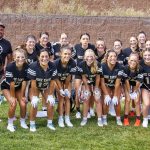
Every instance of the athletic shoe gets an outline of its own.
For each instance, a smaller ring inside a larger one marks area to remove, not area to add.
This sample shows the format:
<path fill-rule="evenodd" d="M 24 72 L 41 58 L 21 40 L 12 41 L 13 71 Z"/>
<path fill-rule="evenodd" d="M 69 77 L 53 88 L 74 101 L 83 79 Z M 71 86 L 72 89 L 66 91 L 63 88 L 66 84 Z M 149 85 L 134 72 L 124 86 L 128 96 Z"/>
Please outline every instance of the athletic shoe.
<path fill-rule="evenodd" d="M 0 118 L 0 123 L 2 121 Z"/>
<path fill-rule="evenodd" d="M 47 126 L 48 128 L 55 131 L 56 129 L 52 123 L 48 123 Z"/>
<path fill-rule="evenodd" d="M 21 124 L 20 124 L 22 128 L 27 129 L 28 129 L 28 127 L 26 123 L 25 122 L 21 122 Z"/>
<path fill-rule="evenodd" d="M 107 122 L 107 118 L 103 118 L 103 125 L 107 126 L 109 124 Z"/>
<path fill-rule="evenodd" d="M 94 109 L 90 109 L 90 116 L 92 117 L 96 116 L 95 115 Z"/>
<path fill-rule="evenodd" d="M 140 126 L 141 122 L 141 120 L 140 119 L 136 119 L 136 121 L 134 125 L 135 126 Z"/>
<path fill-rule="evenodd" d="M 145 128 L 149 127 L 148 126 L 148 120 L 143 120 L 142 126 Z"/>
<path fill-rule="evenodd" d="M 117 121 L 117 125 L 122 126 L 123 125 L 121 121 L 121 119 L 117 119 L 116 123 Z"/>
<path fill-rule="evenodd" d="M 80 124 L 81 126 L 85 126 L 87 123 L 87 119 L 83 119 Z"/>
<path fill-rule="evenodd" d="M 129 120 L 128 118 L 124 118 L 124 126 L 129 126 L 130 125 Z"/>
<path fill-rule="evenodd" d="M 31 132 L 35 132 L 36 130 L 36 125 L 34 124 L 30 124 L 30 130 Z"/>
<path fill-rule="evenodd" d="M 91 118 L 91 116 L 90 112 L 88 112 L 87 117 L 87 118 Z"/>
<path fill-rule="evenodd" d="M 134 117 L 135 116 L 135 112 L 134 111 L 130 111 L 129 114 L 130 117 Z"/>
<path fill-rule="evenodd" d="M 76 113 L 76 118 L 79 119 L 81 118 L 81 113 L 79 112 Z"/>
<path fill-rule="evenodd" d="M 59 119 L 58 122 L 59 127 L 63 128 L 64 127 L 65 127 L 64 123 L 64 119 Z"/>
<path fill-rule="evenodd" d="M 68 127 L 73 127 L 73 125 L 70 121 L 70 119 L 65 119 L 65 122 Z"/>
<path fill-rule="evenodd" d="M 116 116 L 116 114 L 115 109 L 113 104 L 111 103 L 109 107 L 109 114 L 112 116 Z"/>
<path fill-rule="evenodd" d="M 102 120 L 98 120 L 97 124 L 98 124 L 99 127 L 103 127 L 103 121 Z"/>
<path fill-rule="evenodd" d="M 13 124 L 8 124 L 7 129 L 8 130 L 11 132 L 15 132 L 15 128 Z"/>

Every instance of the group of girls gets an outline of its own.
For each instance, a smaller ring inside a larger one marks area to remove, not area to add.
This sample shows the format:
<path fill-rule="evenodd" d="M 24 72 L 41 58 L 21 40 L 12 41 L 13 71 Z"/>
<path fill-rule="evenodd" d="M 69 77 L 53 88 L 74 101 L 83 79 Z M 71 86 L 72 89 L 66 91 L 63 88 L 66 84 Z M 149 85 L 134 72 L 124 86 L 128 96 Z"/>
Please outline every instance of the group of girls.
<path fill-rule="evenodd" d="M 74 127 L 70 119 L 70 101 L 72 88 L 75 92 L 76 118 L 81 118 L 80 104 L 83 103 L 82 110 L 82 117 L 81 126 L 85 126 L 87 123 L 88 117 L 95 115 L 94 108 L 94 103 L 95 105 L 97 117 L 97 124 L 101 127 L 108 124 L 107 119 L 107 115 L 111 105 L 115 109 L 116 121 L 117 125 L 122 125 L 121 114 L 121 105 L 120 103 L 121 95 L 125 96 L 124 118 L 123 123 L 125 126 L 129 125 L 130 102 L 133 102 L 132 106 L 136 111 L 136 117 L 135 126 L 139 126 L 141 123 L 140 116 L 142 112 L 143 116 L 143 127 L 148 127 L 148 112 L 150 103 L 149 99 L 150 97 L 149 93 L 150 85 L 149 79 L 150 71 L 150 42 L 146 40 L 146 36 L 144 32 L 139 32 L 138 39 L 135 37 L 130 37 L 130 47 L 123 50 L 122 47 L 122 42 L 118 39 L 114 41 L 113 49 L 107 51 L 104 39 L 98 39 L 95 46 L 90 43 L 90 35 L 87 33 L 83 33 L 80 37 L 80 43 L 73 46 L 69 43 L 68 36 L 64 33 L 62 33 L 59 41 L 53 44 L 49 42 L 49 34 L 43 31 L 40 35 L 39 42 L 36 44 L 36 38 L 32 35 L 27 36 L 26 41 L 24 44 L 16 48 L 13 52 L 13 62 L 9 63 L 6 68 L 5 78 L 1 84 L 1 89 L 3 94 L 9 103 L 8 120 L 7 129 L 12 132 L 16 130 L 13 123 L 15 118 L 15 112 L 18 101 L 20 108 L 20 126 L 25 129 L 30 128 L 31 132 L 36 132 L 36 125 L 35 121 L 39 103 L 42 95 L 42 105 L 47 112 L 47 127 L 52 130 L 56 130 L 56 129 L 53 123 L 55 100 L 57 97 L 58 101 L 58 123 L 59 127 Z M 26 123 L 26 119 L 27 105 L 30 101 L 31 104 L 30 109 L 30 127 Z M 141 103 L 143 103 L 142 111 L 141 112 Z"/>

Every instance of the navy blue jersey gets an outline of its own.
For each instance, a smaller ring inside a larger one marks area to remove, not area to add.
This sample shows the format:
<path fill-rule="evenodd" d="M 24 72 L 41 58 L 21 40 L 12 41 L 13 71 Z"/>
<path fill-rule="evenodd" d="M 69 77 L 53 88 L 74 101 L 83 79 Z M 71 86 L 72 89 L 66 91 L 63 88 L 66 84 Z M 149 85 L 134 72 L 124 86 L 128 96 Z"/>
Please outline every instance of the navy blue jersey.
<path fill-rule="evenodd" d="M 95 52 L 97 61 L 101 63 L 103 58 L 104 58 L 105 54 L 105 53 L 101 55 L 100 56 L 97 50 L 98 49 L 95 49 Z"/>
<path fill-rule="evenodd" d="M 124 68 L 124 70 L 125 78 L 129 80 L 130 85 L 135 86 L 136 86 L 136 82 L 139 81 L 141 84 L 143 80 L 143 75 L 142 71 L 143 71 L 141 66 L 139 67 L 140 68 L 134 71 L 131 71 L 128 65 L 127 64 Z"/>
<path fill-rule="evenodd" d="M 3 74 L 3 66 L 5 62 L 5 59 L 7 55 L 12 53 L 12 49 L 11 44 L 10 42 L 3 38 L 1 39 L 0 40 L 0 74 Z"/>
<path fill-rule="evenodd" d="M 101 66 L 102 74 L 102 78 L 104 78 L 105 83 L 108 87 L 113 88 L 115 86 L 115 82 L 117 78 L 121 79 L 124 78 L 123 66 L 121 64 L 117 63 L 116 63 L 115 67 L 111 70 L 110 69 L 107 64 L 108 63 L 102 63 Z"/>
<path fill-rule="evenodd" d="M 44 47 L 39 43 L 36 43 L 35 45 L 35 49 L 37 53 L 38 57 L 40 53 L 41 48 L 42 49 L 46 47 Z M 48 42 L 46 46 L 48 46 L 46 48 L 48 49 L 50 55 L 52 55 L 52 47 L 50 42 Z"/>
<path fill-rule="evenodd" d="M 20 70 L 19 71 L 16 65 L 16 62 L 12 62 L 11 64 L 10 62 L 6 68 L 6 78 L 2 81 L 2 85 L 4 83 L 10 85 L 11 82 L 14 82 L 15 84 L 15 88 L 19 87 L 21 86 L 23 81 L 27 81 L 28 80 L 27 76 L 28 64 L 25 63 L 23 66 L 24 67 Z"/>
<path fill-rule="evenodd" d="M 97 62 L 97 67 L 98 65 L 97 72 L 93 74 L 91 71 L 91 66 L 88 66 L 86 62 L 84 61 L 83 61 L 79 63 L 78 67 L 78 71 L 80 75 L 85 75 L 88 81 L 87 80 L 88 84 L 93 85 L 95 85 L 96 77 L 96 75 L 101 75 L 101 66 L 99 62 Z"/>
<path fill-rule="evenodd" d="M 75 75 L 77 71 L 77 67 L 75 61 L 71 58 L 67 64 L 67 66 L 65 67 L 63 67 L 62 63 L 60 58 L 58 58 L 58 59 L 54 61 L 55 66 L 56 66 L 58 74 L 57 72 L 57 74 L 60 81 L 65 81 L 68 76 L 71 75 Z"/>
<path fill-rule="evenodd" d="M 37 53 L 34 49 L 33 53 L 31 53 L 31 54 L 27 52 L 27 63 L 30 64 L 36 61 L 37 61 L 38 58 Z"/>
<path fill-rule="evenodd" d="M 55 59 L 60 58 L 60 52 L 61 44 L 57 42 L 58 43 L 54 43 L 52 46 L 52 53 L 54 56 L 54 60 L 57 60 Z"/>
<path fill-rule="evenodd" d="M 48 68 L 45 72 L 43 69 L 40 65 L 38 61 L 35 61 L 37 62 L 32 62 L 34 63 L 30 64 L 27 74 L 27 77 L 31 80 L 36 80 L 36 84 L 38 89 L 43 90 L 48 88 L 51 80 L 53 80 L 57 78 L 57 70 L 54 64 L 55 63 L 49 62 L 48 64 Z"/>
<path fill-rule="evenodd" d="M 143 63 L 141 63 L 141 65 L 143 69 L 142 73 L 143 71 L 143 82 L 141 87 L 144 88 L 148 90 L 150 90 L 150 66 L 146 65 L 143 61 Z"/>
<path fill-rule="evenodd" d="M 84 56 L 85 50 L 90 49 L 92 49 L 95 53 L 96 54 L 95 50 L 95 46 L 91 44 L 88 44 L 88 47 L 85 49 L 83 49 L 81 44 L 76 44 L 73 48 L 73 50 L 72 57 L 77 60 L 77 64 L 78 64 L 83 60 Z"/>
<path fill-rule="evenodd" d="M 123 52 L 122 49 L 120 53 L 117 57 L 117 59 L 118 63 L 124 65 L 126 60 L 126 56 Z"/>
<path fill-rule="evenodd" d="M 124 64 L 126 65 L 128 62 L 128 58 L 132 52 L 131 48 L 129 46 L 127 49 L 126 47 L 123 51 L 124 55 L 125 55 L 125 59 Z M 135 51 L 136 52 L 140 55 L 140 51 L 138 47 Z"/>

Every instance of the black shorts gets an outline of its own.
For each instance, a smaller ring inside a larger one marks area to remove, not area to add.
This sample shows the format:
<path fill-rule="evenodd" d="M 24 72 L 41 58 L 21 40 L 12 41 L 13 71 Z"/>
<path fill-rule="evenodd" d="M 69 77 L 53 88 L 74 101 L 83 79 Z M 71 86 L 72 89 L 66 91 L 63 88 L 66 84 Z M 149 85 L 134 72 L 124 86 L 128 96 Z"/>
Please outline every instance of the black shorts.
<path fill-rule="evenodd" d="M 142 83 L 141 90 L 142 88 L 147 90 L 150 91 L 150 88 L 146 86 L 143 84 Z"/>
<path fill-rule="evenodd" d="M 75 75 L 75 79 L 82 79 L 82 76 L 80 75 Z"/>
<path fill-rule="evenodd" d="M 9 90 L 10 90 L 10 84 L 9 86 L 6 82 L 2 82 L 1 87 L 1 91 L 6 89 Z M 15 91 L 22 89 L 21 88 L 21 86 L 17 86 L 19 87 L 15 87 Z"/>

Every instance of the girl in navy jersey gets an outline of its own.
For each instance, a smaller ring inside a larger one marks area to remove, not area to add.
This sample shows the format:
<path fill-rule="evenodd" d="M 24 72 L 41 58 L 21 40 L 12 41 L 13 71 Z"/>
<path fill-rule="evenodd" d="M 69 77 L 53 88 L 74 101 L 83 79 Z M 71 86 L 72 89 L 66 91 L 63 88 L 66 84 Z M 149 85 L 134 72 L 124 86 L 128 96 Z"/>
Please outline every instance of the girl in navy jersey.
<path fill-rule="evenodd" d="M 143 83 L 141 87 L 142 98 L 143 102 L 143 124 L 142 122 L 143 127 L 148 127 L 148 120 L 147 115 L 148 117 L 148 112 L 150 105 L 150 49 L 145 49 L 147 50 L 143 50 L 143 61 L 144 59 L 143 63 L 141 63 L 142 68 L 143 66 Z"/>
<path fill-rule="evenodd" d="M 40 100 L 39 97 L 39 93 L 43 93 L 45 99 L 47 103 L 47 117 L 48 115 L 47 127 L 51 129 L 51 130 L 55 130 L 55 126 L 54 128 L 52 121 L 53 120 L 54 108 L 55 100 L 53 96 L 53 95 L 55 84 L 55 79 L 57 82 L 57 71 L 55 65 L 51 62 L 49 60 L 50 58 L 49 53 L 47 49 L 42 49 L 39 54 L 39 56 L 38 61 L 34 62 L 29 66 L 28 73 L 28 77 L 31 81 L 30 96 L 31 101 L 30 118 L 30 131 L 34 132 L 36 131 L 35 120 L 36 115 L 37 111 L 37 107 Z M 60 89 L 60 84 L 58 84 L 58 88 Z M 61 92 L 63 92 L 62 89 Z"/>
<path fill-rule="evenodd" d="M 101 83 L 101 87 L 103 91 L 104 100 L 103 107 L 103 124 L 106 125 L 107 125 L 107 115 L 109 106 L 111 102 L 112 102 L 115 108 L 116 113 L 116 117 L 117 125 L 122 125 L 120 114 L 121 109 L 120 102 L 121 87 L 120 86 L 121 80 L 123 77 L 123 69 L 121 65 L 117 62 L 117 53 L 113 50 L 108 50 L 104 58 L 104 62 L 101 65 L 102 70 Z"/>
<path fill-rule="evenodd" d="M 40 50 L 44 48 L 47 48 L 50 55 L 51 57 L 52 53 L 52 47 L 50 42 L 49 41 L 49 33 L 47 32 L 41 32 L 40 35 L 39 41 L 40 42 L 36 43 L 35 48 L 38 55 L 40 54 Z"/>
<path fill-rule="evenodd" d="M 96 58 L 100 63 L 104 57 L 104 56 L 106 52 L 106 46 L 104 40 L 102 38 L 98 38 L 100 39 L 97 39 L 96 44 Z"/>
<path fill-rule="evenodd" d="M 143 67 L 139 66 L 139 57 L 138 53 L 131 53 L 128 60 L 128 65 L 126 65 L 124 69 L 125 77 L 127 81 L 126 81 L 125 96 L 125 110 L 124 121 L 124 125 L 127 126 L 130 124 L 129 121 L 128 115 L 130 110 L 130 100 L 133 100 L 135 104 L 136 114 L 136 121 L 134 125 L 135 126 L 140 126 L 140 94 L 140 84 L 141 84 L 143 80 L 142 68 Z"/>
<path fill-rule="evenodd" d="M 50 60 L 52 60 L 52 47 L 50 42 L 49 41 L 49 33 L 47 32 L 41 32 L 40 34 L 39 41 L 37 44 L 36 42 L 35 49 L 38 56 L 40 53 L 41 49 L 46 48 L 47 48 L 48 51 L 50 55 Z M 43 95 L 42 98 L 42 110 L 45 111 L 47 110 L 46 101 L 45 102 Z"/>
<path fill-rule="evenodd" d="M 53 46 L 53 51 L 52 49 L 53 53 L 53 60 L 55 60 L 60 57 L 60 50 L 62 46 L 67 46 L 68 44 L 71 48 L 72 47 L 71 44 L 69 45 L 69 41 L 68 36 L 66 33 L 62 33 L 60 37 L 59 42 L 54 43 Z"/>
<path fill-rule="evenodd" d="M 96 110 L 98 118 L 98 126 L 103 126 L 102 119 L 102 103 L 100 98 L 101 94 L 100 88 L 100 72 L 101 74 L 100 63 L 96 60 L 96 56 L 93 50 L 91 49 L 87 49 L 85 52 L 84 57 L 84 61 L 80 62 L 79 67 L 79 72 L 82 78 L 83 83 L 85 87 L 84 91 L 83 92 L 83 118 L 81 123 L 81 127 L 82 126 L 86 125 L 87 121 L 88 109 L 89 111 L 90 103 L 90 99 L 92 95 L 93 95 L 96 105 Z"/>
<path fill-rule="evenodd" d="M 22 49 L 18 49 L 13 52 L 14 61 L 7 66 L 6 71 L 6 77 L 2 82 L 1 86 L 2 92 L 9 104 L 8 119 L 8 124 L 7 129 L 12 132 L 16 131 L 15 130 L 15 128 L 13 124 L 15 112 L 17 104 L 17 100 L 18 101 L 20 108 L 20 124 L 22 128 L 27 129 L 28 127 L 25 122 L 26 110 L 26 102 L 25 91 L 27 79 L 27 72 L 28 66 L 26 63 L 26 54 L 24 50 Z"/>
<path fill-rule="evenodd" d="M 90 35 L 87 33 L 83 33 L 82 35 L 81 33 L 80 40 L 80 44 L 76 44 L 73 48 L 73 53 L 72 55 L 75 60 L 76 60 L 77 64 L 77 65 L 83 60 L 84 56 L 85 50 L 90 49 L 95 50 L 95 46 L 89 43 L 90 39 Z M 75 78 L 75 82 L 76 98 L 76 110 L 77 108 L 76 118 L 81 118 L 80 108 L 79 95 L 79 91 L 81 84 L 81 77 L 80 75 L 76 75 Z"/>
<path fill-rule="evenodd" d="M 71 83 L 72 75 L 75 75 L 76 71 L 76 65 L 75 61 L 71 58 L 71 48 L 68 46 L 62 46 L 60 50 L 60 58 L 56 59 L 54 62 L 56 66 L 58 73 L 58 78 L 63 88 L 65 93 L 65 97 L 60 95 L 59 91 L 58 93 L 58 97 L 59 103 L 58 101 L 59 108 L 58 106 L 59 116 L 58 123 L 59 127 L 65 127 L 64 122 L 63 114 L 65 111 L 65 122 L 68 127 L 73 127 L 73 125 L 70 121 L 69 114 L 70 116 L 70 105 L 71 87 Z"/>

